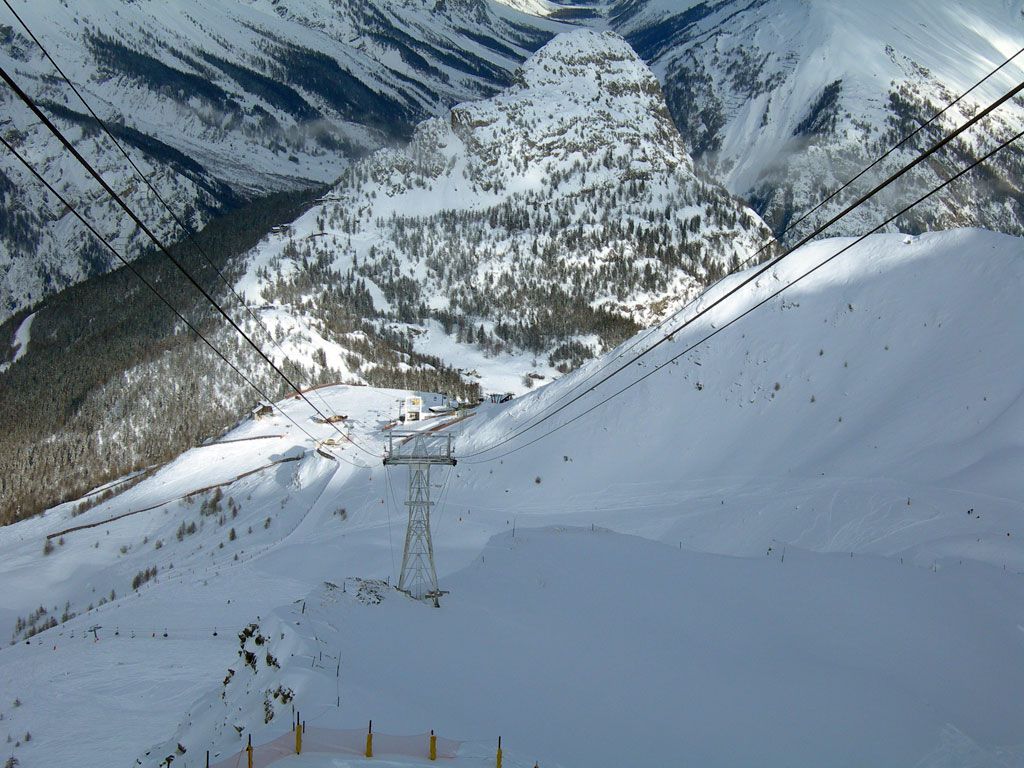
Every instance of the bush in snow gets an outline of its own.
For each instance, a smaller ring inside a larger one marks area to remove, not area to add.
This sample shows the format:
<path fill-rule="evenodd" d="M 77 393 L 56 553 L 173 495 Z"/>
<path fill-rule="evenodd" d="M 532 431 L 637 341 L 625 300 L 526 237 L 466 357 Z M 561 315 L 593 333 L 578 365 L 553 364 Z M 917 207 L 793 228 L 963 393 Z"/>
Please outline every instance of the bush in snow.
<path fill-rule="evenodd" d="M 152 567 L 138 573 L 133 577 L 132 584 L 132 589 L 136 590 L 156 576 L 158 570 L 156 566 L 152 566 Z"/>

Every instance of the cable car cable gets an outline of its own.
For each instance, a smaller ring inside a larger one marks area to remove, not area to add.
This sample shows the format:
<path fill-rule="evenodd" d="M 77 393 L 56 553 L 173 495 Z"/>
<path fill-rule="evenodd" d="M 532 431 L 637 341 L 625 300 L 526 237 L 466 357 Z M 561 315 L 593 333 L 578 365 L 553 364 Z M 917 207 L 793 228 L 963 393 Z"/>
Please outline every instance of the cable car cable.
<path fill-rule="evenodd" d="M 245 301 L 202 246 L 194 232 L 182 220 L 158 191 L 147 175 L 143 173 L 124 147 L 113 134 L 105 122 L 95 111 L 84 96 L 51 55 L 24 20 L 11 5 L 10 0 L 2 1 L 64 81 L 71 89 L 111 142 L 117 148 L 136 174 L 166 211 L 227 288 L 235 297 L 242 308 L 247 312 L 287 360 L 287 353 L 259 317 Z M 330 409 L 325 399 L 318 396 L 325 408 Z"/>

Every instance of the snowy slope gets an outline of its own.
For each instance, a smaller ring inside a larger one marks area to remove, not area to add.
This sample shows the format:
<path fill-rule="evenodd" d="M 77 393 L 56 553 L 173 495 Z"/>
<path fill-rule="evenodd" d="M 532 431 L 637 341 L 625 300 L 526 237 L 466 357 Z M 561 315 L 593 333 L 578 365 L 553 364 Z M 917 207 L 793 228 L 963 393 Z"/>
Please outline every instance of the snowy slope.
<path fill-rule="evenodd" d="M 509 82 L 513 70 L 560 26 L 507 6 L 475 0 L 461 0 L 436 8 L 433 2 L 326 3 L 321 0 L 290 2 L 168 3 L 103 0 L 69 8 L 61 3 L 16 1 L 13 6 L 103 118 L 109 122 L 166 199 L 196 227 L 241 197 L 335 181 L 352 158 L 390 142 L 405 140 L 417 122 L 465 99 L 488 95 Z M 0 319 L 56 290 L 111 267 L 107 254 L 97 250 L 11 157 L 0 164 L 0 215 L 20 227 L 0 239 Z M 176 240 L 181 236 L 106 138 L 101 139 L 85 108 L 60 79 L 7 9 L 0 16 L 0 62 L 61 126 L 80 150 L 161 234 Z M 7 135 L 121 247 L 139 245 L 119 215 L 6 89 L 3 96 Z"/>
<path fill-rule="evenodd" d="M 625 36 L 663 82 L 671 111 L 698 163 L 733 192 L 752 202 L 777 232 L 795 215 L 804 212 L 998 65 L 1024 47 L 1024 6 L 1019 0 L 964 3 L 917 0 L 895 3 L 873 0 L 866 2 L 768 0 L 697 3 L 624 0 L 608 6 L 605 22 Z M 1000 158 L 984 180 L 940 202 L 929 203 L 900 224 L 905 231 L 973 225 L 1019 234 L 1024 230 L 1020 176 L 1022 152 L 1019 147 Z M 884 218 L 880 212 L 895 209 L 895 201 L 912 198 L 906 187 L 921 191 L 1024 125 L 1024 107 L 1012 101 L 942 155 L 938 165 L 918 170 L 897 195 L 881 197 L 828 234 L 856 233 Z M 918 153 L 1024 78 L 1024 59 L 1019 58 L 896 154 L 854 188 L 859 194 Z M 851 191 L 836 203 L 854 199 Z"/>
<path fill-rule="evenodd" d="M 486 463 L 473 455 L 515 426 L 525 425 L 616 353 L 507 405 L 483 405 L 453 430 L 460 459 L 434 513 L 435 546 L 442 587 L 451 591 L 440 610 L 412 602 L 372 579 L 394 579 L 401 545 L 403 477 L 347 444 L 339 455 L 363 468 L 322 458 L 281 416 L 242 425 L 216 445 L 196 448 L 120 494 L 72 518 L 70 504 L 0 531 L 3 628 L 39 605 L 83 614 L 0 652 L 3 691 L 3 724 L 16 740 L 30 729 L 32 741 L 10 749 L 24 764 L 159 762 L 183 746 L 173 765 L 199 765 L 208 747 L 217 760 L 235 760 L 247 732 L 260 744 L 288 732 L 293 703 L 313 728 L 361 728 L 371 717 L 380 733 L 421 734 L 431 728 L 463 743 L 462 765 L 485 765 L 497 735 L 504 735 L 510 765 L 665 765 L 680 759 L 704 765 L 1017 765 L 1024 757 L 1020 687 L 1024 683 L 1022 491 L 1018 475 L 1023 429 L 1019 239 L 975 229 L 921 236 L 878 235 L 857 246 L 679 362 L 534 445 Z M 809 246 L 617 377 L 622 386 L 850 242 L 830 239 Z M 340 387 L 318 390 L 331 410 L 348 414 L 352 437 L 376 454 L 399 392 Z M 162 503 L 154 509 L 73 533 L 44 556 L 43 535 Z M 308 421 L 304 406 L 290 399 L 279 404 L 322 438 L 331 430 Z M 239 656 L 239 632 L 252 621 L 265 642 L 242 638 L 254 665 Z M 704 307 L 741 278 L 733 275 L 701 297 Z M 154 565 L 158 574 L 133 591 L 129 580 Z M 222 489 L 173 499 L 251 471 Z M 543 432 L 579 412 L 575 406 L 536 429 Z M 320 766 L 330 759 L 311 755 L 292 764 Z M 117 599 L 82 613 L 112 589 Z M 602 384 L 580 406 L 612 389 Z M 284 704 L 278 686 L 295 695 Z"/>
<path fill-rule="evenodd" d="M 8 362 L 0 363 L 0 373 L 4 372 L 12 365 L 23 357 L 27 353 L 30 340 L 31 340 L 31 327 L 36 314 L 32 313 L 20 322 L 15 332 L 11 347 L 10 358 Z"/>
<path fill-rule="evenodd" d="M 485 471 L 484 483 L 505 479 L 513 493 L 546 467 L 557 467 L 558 492 L 592 507 L 597 524 L 608 524 L 626 508 L 642 513 L 644 535 L 729 554 L 751 555 L 764 551 L 774 538 L 808 550 L 910 555 L 920 564 L 960 556 L 1018 569 L 1024 565 L 1018 540 L 1020 485 L 1010 468 L 1021 455 L 1018 427 L 1022 418 L 1020 337 L 1013 298 L 1022 267 L 1020 239 L 970 229 L 915 237 L 891 235 L 870 238 L 672 365 L 669 358 L 852 241 L 828 240 L 808 246 L 628 369 L 537 429 L 476 459 L 492 458 L 569 419 L 658 365 L 664 369 L 549 439 L 492 463 L 465 470 L 470 481 Z M 486 447 L 512 427 L 520 428 L 575 386 L 603 363 L 595 361 L 474 431 L 460 446 L 465 457 Z M 602 444 L 601 464 L 582 470 L 569 446 Z M 718 283 L 695 306 L 704 307 L 742 278 L 742 272 Z M 642 492 L 626 479 L 592 485 L 594 477 L 632 478 L 645 477 Z M 648 417 L 665 413 L 654 429 Z"/>
<path fill-rule="evenodd" d="M 313 327 L 328 349 L 345 350 L 346 338 L 324 332 L 340 293 L 368 297 L 355 311 L 412 329 L 420 349 L 436 354 L 441 329 L 471 348 L 461 355 L 449 346 L 442 358 L 467 370 L 481 370 L 471 347 L 493 355 L 528 353 L 513 363 L 519 374 L 502 387 L 516 391 L 523 373 L 570 368 L 668 313 L 771 238 L 762 221 L 721 188 L 698 177 L 666 109 L 659 83 L 624 41 L 613 33 L 582 30 L 559 35 L 524 63 L 512 86 L 491 99 L 458 104 L 447 117 L 422 122 L 408 148 L 382 150 L 351 168 L 333 191 L 290 227 L 253 251 L 241 287 L 252 304 L 270 302 Z"/>

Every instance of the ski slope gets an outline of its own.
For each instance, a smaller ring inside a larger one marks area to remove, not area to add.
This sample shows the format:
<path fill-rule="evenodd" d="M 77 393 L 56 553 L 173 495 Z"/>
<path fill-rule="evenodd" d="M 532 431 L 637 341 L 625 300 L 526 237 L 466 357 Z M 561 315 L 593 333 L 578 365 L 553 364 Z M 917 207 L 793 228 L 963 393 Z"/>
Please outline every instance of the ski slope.
<path fill-rule="evenodd" d="M 1024 564 L 1017 544 L 1020 484 L 1011 468 L 1021 456 L 1022 389 L 1021 340 L 1013 296 L 1022 269 L 1020 239 L 973 230 L 912 236 L 873 236 L 657 374 L 546 440 L 490 464 L 463 466 L 468 483 L 508 482 L 511 493 L 526 494 L 524 510 L 533 509 L 528 485 L 547 469 L 544 485 L 554 485 L 560 497 L 587 501 L 603 525 L 627 507 L 643 522 L 627 530 L 726 554 L 753 555 L 773 537 L 814 551 L 866 551 L 888 555 L 912 551 L 922 566 L 945 557 L 966 557 L 1020 570 Z M 844 238 L 811 244 L 710 312 L 644 359 L 523 438 L 475 458 L 467 458 L 514 428 L 519 428 L 606 362 L 596 361 L 509 408 L 459 445 L 466 462 L 493 458 L 567 420 L 685 348 L 850 243 Z M 692 312 L 709 305 L 748 273 L 728 277 L 705 293 Z M 545 505 L 555 489 L 543 488 Z M 987 523 L 998 536 L 980 530 Z"/>
<path fill-rule="evenodd" d="M 258 745 L 288 733 L 294 705 L 313 729 L 374 729 L 399 736 L 435 731 L 462 744 L 453 765 L 489 765 L 500 734 L 509 766 L 597 766 L 691 764 L 711 766 L 1008 766 L 1024 762 L 1024 549 L 1021 544 L 1024 343 L 1017 287 L 1024 275 L 1021 240 L 978 230 L 870 237 L 680 360 L 582 418 L 569 420 L 851 242 L 830 239 L 808 246 L 574 405 L 506 446 L 474 456 L 513 429 L 520 428 L 629 346 L 508 404 L 483 404 L 451 429 L 461 462 L 435 474 L 434 544 L 444 600 L 439 611 L 393 591 L 402 546 L 405 476 L 346 443 L 327 459 L 279 413 L 239 427 L 157 469 L 126 491 L 72 517 L 72 503 L 0 531 L 0 627 L 7 631 L 39 604 L 78 616 L 0 651 L 1 727 L 13 736 L 8 748 L 24 765 L 159 763 L 173 753 L 175 768 L 234 759 L 249 733 Z M 379 454 L 402 392 L 334 386 L 311 394 L 318 406 L 348 416 L 344 429 L 371 454 Z M 394 755 L 369 762 L 342 755 L 307 754 L 279 765 L 419 765 L 423 756 Z M 290 399 L 278 404 L 322 441 L 334 430 L 311 421 L 306 404 Z M 697 306 L 707 306 L 744 277 L 740 273 L 708 289 Z M 45 534 L 95 522 L 73 533 L 44 555 Z M 564 428 L 512 454 L 497 455 L 563 423 Z M 132 576 L 155 565 L 157 575 L 132 590 Z M 162 506 L 102 525 L 103 520 L 163 502 Z M 226 482 L 216 503 L 212 491 L 184 496 Z M 116 599 L 85 610 L 115 589 Z M 177 539 L 181 524 L 198 527 Z"/>

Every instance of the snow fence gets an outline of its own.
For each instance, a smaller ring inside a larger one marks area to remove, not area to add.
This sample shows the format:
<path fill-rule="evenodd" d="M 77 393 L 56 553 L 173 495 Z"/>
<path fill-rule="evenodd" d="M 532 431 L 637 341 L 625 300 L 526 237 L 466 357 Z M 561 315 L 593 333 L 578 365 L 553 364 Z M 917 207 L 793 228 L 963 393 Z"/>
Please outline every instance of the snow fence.
<path fill-rule="evenodd" d="M 339 730 L 309 726 L 303 729 L 302 742 L 302 754 L 314 753 L 363 757 L 365 753 L 367 733 L 365 729 Z M 373 756 L 392 756 L 428 758 L 431 733 L 408 735 L 395 735 L 373 732 Z M 252 768 L 267 768 L 283 758 L 296 754 L 296 740 L 294 731 L 289 731 L 267 743 L 253 747 Z M 436 759 L 455 759 L 462 742 L 437 736 L 436 741 Z M 239 752 L 215 764 L 211 764 L 211 768 L 243 768 L 248 765 L 246 751 L 244 746 Z"/>

